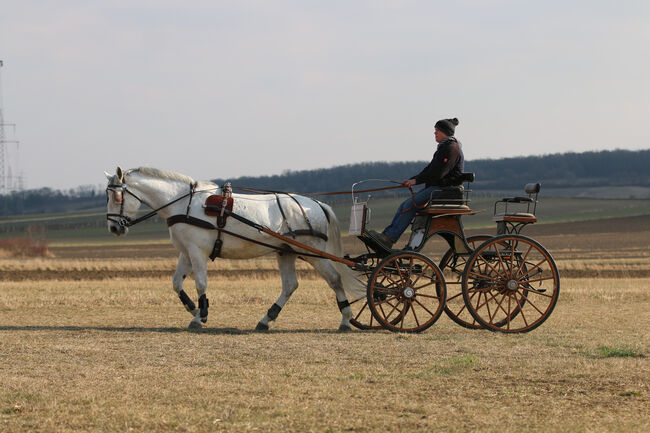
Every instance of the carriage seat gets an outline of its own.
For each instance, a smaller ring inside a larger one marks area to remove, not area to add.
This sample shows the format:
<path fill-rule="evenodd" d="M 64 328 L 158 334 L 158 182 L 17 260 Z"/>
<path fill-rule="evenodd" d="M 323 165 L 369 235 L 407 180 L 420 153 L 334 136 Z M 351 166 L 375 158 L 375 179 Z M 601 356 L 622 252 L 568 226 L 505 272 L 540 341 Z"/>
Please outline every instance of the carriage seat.
<path fill-rule="evenodd" d="M 514 222 L 533 223 L 537 222 L 537 218 L 534 214 L 525 212 L 518 212 L 516 213 L 500 213 L 493 216 L 492 220 L 496 222 Z"/>
<path fill-rule="evenodd" d="M 472 210 L 467 205 L 461 204 L 433 204 L 424 209 L 420 209 L 417 213 L 427 215 L 460 215 L 471 214 Z"/>
<path fill-rule="evenodd" d="M 494 212 L 492 220 L 502 224 L 508 223 L 519 224 L 529 224 L 537 222 L 536 212 L 537 198 L 541 187 L 541 183 L 530 183 L 525 185 L 525 192 L 529 195 L 525 197 L 518 196 L 514 197 L 507 197 L 495 202 Z M 502 211 L 497 213 L 497 208 L 500 203 L 502 206 Z M 508 204 L 512 206 L 508 210 Z M 525 210 L 521 207 L 525 204 Z M 514 204 L 515 209 L 511 209 Z"/>

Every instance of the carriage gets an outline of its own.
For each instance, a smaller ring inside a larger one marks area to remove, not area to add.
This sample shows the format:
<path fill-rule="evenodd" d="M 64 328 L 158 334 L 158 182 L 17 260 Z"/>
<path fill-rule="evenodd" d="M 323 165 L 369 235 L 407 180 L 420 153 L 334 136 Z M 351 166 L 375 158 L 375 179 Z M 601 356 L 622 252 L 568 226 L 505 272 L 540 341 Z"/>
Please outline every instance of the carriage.
<path fill-rule="evenodd" d="M 447 194 L 447 198 L 430 200 L 425 207 L 418 209 L 412 224 L 411 236 L 405 248 L 400 250 L 390 249 L 365 229 L 369 212 L 366 202 L 360 202 L 353 189 L 353 200 L 351 230 L 366 245 L 368 253 L 349 259 L 364 266 L 368 282 L 366 297 L 352 301 L 354 316 L 350 323 L 361 329 L 385 328 L 397 332 L 421 332 L 433 325 L 444 311 L 457 324 L 470 329 L 486 329 L 507 333 L 528 332 L 542 324 L 550 315 L 557 302 L 560 284 L 558 270 L 552 256 L 538 241 L 519 234 L 524 227 L 537 221 L 536 212 L 540 183 L 532 183 L 525 186 L 526 196 L 504 198 L 495 202 L 493 220 L 497 225 L 497 236 L 487 235 L 465 236 L 461 217 L 478 213 L 470 208 L 469 186 L 474 180 L 474 173 L 464 173 L 463 177 L 466 187 L 457 189 L 457 196 Z M 442 237 L 450 246 L 437 264 L 421 252 L 428 240 L 435 236 Z"/>
<path fill-rule="evenodd" d="M 181 252 L 172 284 L 185 308 L 193 317 L 189 327 L 201 327 L 207 320 L 208 312 L 206 260 L 217 258 L 253 258 L 276 251 L 282 279 L 282 293 L 255 328 L 266 331 L 297 287 L 295 260 L 300 257 L 308 261 L 334 289 L 342 316 L 340 331 L 349 330 L 351 325 L 361 329 L 386 329 L 396 332 L 420 333 L 435 323 L 443 312 L 462 327 L 512 333 L 531 331 L 543 323 L 550 315 L 557 302 L 560 286 L 559 273 L 551 254 L 538 242 L 519 233 L 524 227 L 537 221 L 536 210 L 540 183 L 526 184 L 526 196 L 505 198 L 495 203 L 493 219 L 497 226 L 497 235 L 465 236 L 461 217 L 478 213 L 470 208 L 469 187 L 474 180 L 473 173 L 462 174 L 465 185 L 438 195 L 423 207 L 417 209 L 408 243 L 404 249 L 392 249 L 367 230 L 369 210 L 367 201 L 361 202 L 352 187 L 353 202 L 350 232 L 357 235 L 367 249 L 367 253 L 354 257 L 342 254 L 338 224 L 330 207 L 314 199 L 293 194 L 259 190 L 252 196 L 233 194 L 226 184 L 222 187 L 210 182 L 198 182 L 181 174 L 143 167 L 124 172 L 118 167 L 114 176 L 107 174 L 107 215 L 109 231 L 117 235 L 125 234 L 129 227 L 157 214 L 166 220 L 172 241 Z M 435 236 L 441 236 L 450 246 L 437 264 L 421 252 L 428 241 Z M 183 279 L 193 272 L 198 294 L 198 308 L 183 289 Z M 135 217 L 142 203 L 153 210 L 142 217 Z M 356 291 L 351 291 L 344 281 L 355 283 Z"/>

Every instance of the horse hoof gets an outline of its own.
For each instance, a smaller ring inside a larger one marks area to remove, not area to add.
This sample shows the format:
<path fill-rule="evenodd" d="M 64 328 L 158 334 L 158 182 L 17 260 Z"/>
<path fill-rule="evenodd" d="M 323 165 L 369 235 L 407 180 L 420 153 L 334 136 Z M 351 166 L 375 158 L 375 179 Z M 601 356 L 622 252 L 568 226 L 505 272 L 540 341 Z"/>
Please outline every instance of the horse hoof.
<path fill-rule="evenodd" d="M 202 328 L 203 324 L 194 320 L 190 322 L 188 326 L 188 329 L 198 329 Z"/>
<path fill-rule="evenodd" d="M 269 326 L 268 325 L 263 323 L 260 320 L 257 325 L 255 329 L 257 331 L 267 331 L 269 330 Z"/>
<path fill-rule="evenodd" d="M 338 332 L 341 333 L 351 332 L 352 330 L 353 329 L 349 326 L 345 325 L 340 325 L 338 329 Z"/>
<path fill-rule="evenodd" d="M 205 317 L 201 317 L 201 319 L 200 319 L 202 323 L 206 323 L 207 321 L 207 316 Z"/>

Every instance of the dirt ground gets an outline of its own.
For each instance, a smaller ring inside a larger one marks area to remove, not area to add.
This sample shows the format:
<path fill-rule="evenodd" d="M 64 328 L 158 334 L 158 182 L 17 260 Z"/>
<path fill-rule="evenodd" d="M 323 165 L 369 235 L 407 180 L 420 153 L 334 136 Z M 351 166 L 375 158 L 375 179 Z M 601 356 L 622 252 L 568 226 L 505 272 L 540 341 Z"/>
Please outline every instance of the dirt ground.
<path fill-rule="evenodd" d="M 190 317 L 170 288 L 176 254 L 170 243 L 126 243 L 113 246 L 52 246 L 54 257 L 33 259 L 0 258 L 0 432 L 272 432 L 586 432 L 640 432 L 650 430 L 650 216 L 586 222 L 538 225 L 524 231 L 545 245 L 557 262 L 561 277 L 559 300 L 550 318 L 532 332 L 512 335 L 461 328 L 444 315 L 422 334 L 397 334 L 382 330 L 336 333 L 341 318 L 332 291 L 302 262 L 298 266 L 301 285 L 267 333 L 252 331 L 279 294 L 281 284 L 274 259 L 213 262 L 209 275 L 210 317 L 201 331 L 187 330 Z M 446 248 L 443 241 L 434 241 L 424 252 L 437 259 Z M 356 238 L 344 239 L 345 252 L 364 252 Z M 190 281 L 186 292 L 195 294 Z"/>

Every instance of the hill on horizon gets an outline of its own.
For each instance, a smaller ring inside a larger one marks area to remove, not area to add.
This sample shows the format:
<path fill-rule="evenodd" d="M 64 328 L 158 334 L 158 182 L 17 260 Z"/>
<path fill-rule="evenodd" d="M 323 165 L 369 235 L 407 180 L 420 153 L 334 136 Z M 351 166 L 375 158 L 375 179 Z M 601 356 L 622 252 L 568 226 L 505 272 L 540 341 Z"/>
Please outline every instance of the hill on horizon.
<path fill-rule="evenodd" d="M 572 152 L 539 156 L 517 157 L 495 159 L 465 160 L 465 172 L 475 172 L 476 179 L 471 188 L 482 193 L 521 190 L 526 183 L 541 182 L 545 191 L 564 196 L 584 196 L 610 198 L 617 198 L 623 195 L 627 198 L 639 198 L 650 197 L 650 149 L 637 151 L 622 150 L 576 153 Z M 279 175 L 267 176 L 244 176 L 232 179 L 213 179 L 219 185 L 229 180 L 233 185 L 262 189 L 306 193 L 349 190 L 352 184 L 364 179 L 385 179 L 400 181 L 417 175 L 429 160 L 394 162 L 364 162 L 321 169 L 296 171 L 288 170 Z"/>

